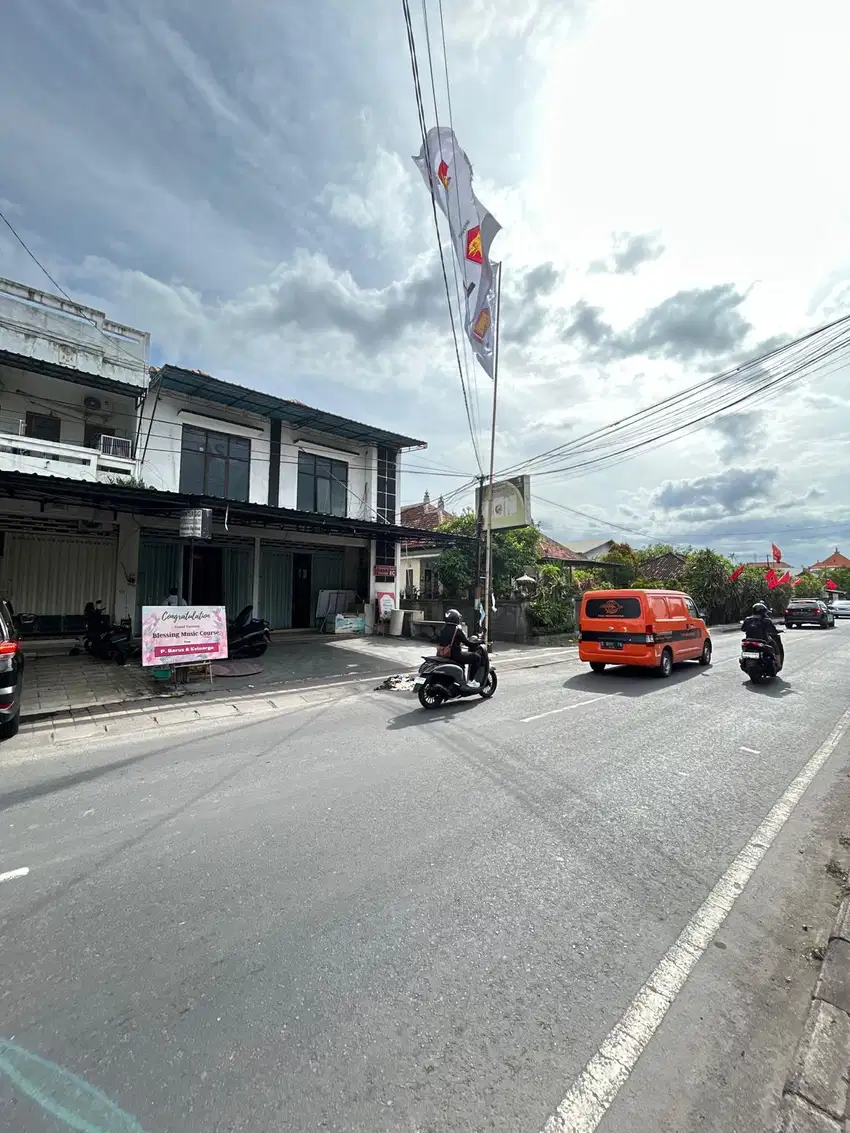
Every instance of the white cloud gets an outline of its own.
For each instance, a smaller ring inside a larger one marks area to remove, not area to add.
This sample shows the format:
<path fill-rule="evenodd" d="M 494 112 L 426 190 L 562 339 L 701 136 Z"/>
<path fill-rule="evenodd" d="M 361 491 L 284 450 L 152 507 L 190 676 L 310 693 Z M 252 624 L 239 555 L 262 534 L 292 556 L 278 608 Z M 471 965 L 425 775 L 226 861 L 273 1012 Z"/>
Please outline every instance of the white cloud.
<path fill-rule="evenodd" d="M 95 11 L 75 0 L 58 0 L 50 21 L 24 0 L 9 0 L 16 56 L 0 76 L 6 149 L 17 155 L 4 183 L 5 211 L 66 288 L 115 317 L 151 330 L 161 357 L 426 437 L 432 460 L 474 472 L 425 188 L 410 158 L 420 147 L 402 24 L 377 1 L 316 0 L 302 10 L 249 0 L 237 10 L 219 0 L 204 9 L 156 0 L 139 7 L 107 0 Z M 844 59 L 850 12 L 840 0 L 825 0 L 816 17 L 787 2 L 718 0 L 700 19 L 676 0 L 444 0 L 454 123 L 475 167 L 477 193 L 503 225 L 493 253 L 504 261 L 505 294 L 497 462 L 503 468 L 594 430 L 688 386 L 775 334 L 789 334 L 850 310 L 850 151 L 835 140 L 843 137 Z M 534 477 L 539 497 L 601 517 L 598 526 L 549 504 L 538 507 L 555 536 L 609 535 L 606 523 L 673 539 L 747 539 L 746 530 L 791 527 L 801 563 L 840 539 L 842 471 L 850 424 L 844 368 L 768 402 L 621 464 Z M 46 285 L 20 250 L 0 238 L 5 274 Z M 482 439 L 489 422 L 489 381 L 473 369 L 473 412 Z M 691 505 L 660 507 L 664 484 L 674 484 Z M 448 121 L 440 50 L 434 73 L 442 122 Z M 426 104 L 432 98 L 418 11 L 417 28 Z M 409 499 L 427 484 L 412 476 L 404 485 Z M 432 496 L 454 484 L 434 478 Z"/>

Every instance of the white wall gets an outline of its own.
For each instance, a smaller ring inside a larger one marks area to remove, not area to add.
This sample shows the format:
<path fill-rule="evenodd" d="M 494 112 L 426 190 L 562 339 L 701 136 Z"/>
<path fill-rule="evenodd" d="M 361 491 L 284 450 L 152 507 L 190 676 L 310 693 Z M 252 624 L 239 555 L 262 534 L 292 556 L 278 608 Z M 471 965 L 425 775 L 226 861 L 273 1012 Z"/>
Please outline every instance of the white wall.
<path fill-rule="evenodd" d="M 99 311 L 0 277 L 0 348 L 44 361 L 69 367 L 143 388 L 148 384 L 149 334 L 114 322 Z"/>
<path fill-rule="evenodd" d="M 197 398 L 187 399 L 171 393 L 162 393 L 157 400 L 155 394 L 151 394 L 144 409 L 139 448 L 140 457 L 147 444 L 141 475 L 146 484 L 155 489 L 176 492 L 180 491 L 180 467 L 183 425 L 192 425 L 213 431 L 247 437 L 251 442 L 249 503 L 268 504 L 270 433 L 270 422 L 264 418 L 204 402 Z"/>
<path fill-rule="evenodd" d="M 17 422 L 25 419 L 26 411 L 61 417 L 60 443 L 83 446 L 85 423 L 115 429 L 116 435 L 133 438 L 136 424 L 136 412 L 134 400 L 122 394 L 115 394 L 6 366 L 0 365 L 0 432 L 13 433 L 17 431 Z M 99 398 L 102 407 L 100 411 L 87 410 L 82 403 L 89 396 Z"/>

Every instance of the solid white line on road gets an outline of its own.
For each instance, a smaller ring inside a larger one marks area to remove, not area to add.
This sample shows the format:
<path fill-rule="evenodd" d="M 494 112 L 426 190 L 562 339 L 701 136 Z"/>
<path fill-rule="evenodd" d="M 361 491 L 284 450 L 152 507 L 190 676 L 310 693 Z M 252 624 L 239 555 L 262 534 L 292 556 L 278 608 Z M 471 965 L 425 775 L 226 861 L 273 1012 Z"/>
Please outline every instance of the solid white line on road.
<path fill-rule="evenodd" d="M 738 897 L 819 771 L 833 753 L 850 726 L 849 708 L 841 717 L 833 730 L 774 806 L 648 979 L 622 1017 L 587 1064 L 543 1129 L 543 1133 L 593 1133 L 624 1084 L 694 968 L 733 907 Z"/>
<path fill-rule="evenodd" d="M 745 753 L 757 755 L 760 754 L 760 750 L 749 748 L 750 747 L 741 746 L 740 751 Z"/>
<path fill-rule="evenodd" d="M 556 714 L 593 703 L 604 698 L 602 697 L 596 697 L 580 702 L 570 704 L 522 719 L 521 722 L 525 723 L 534 721 L 551 715 Z"/>
<path fill-rule="evenodd" d="M 26 876 L 30 872 L 29 867 L 23 867 L 3 873 L 0 873 L 0 883 Z"/>

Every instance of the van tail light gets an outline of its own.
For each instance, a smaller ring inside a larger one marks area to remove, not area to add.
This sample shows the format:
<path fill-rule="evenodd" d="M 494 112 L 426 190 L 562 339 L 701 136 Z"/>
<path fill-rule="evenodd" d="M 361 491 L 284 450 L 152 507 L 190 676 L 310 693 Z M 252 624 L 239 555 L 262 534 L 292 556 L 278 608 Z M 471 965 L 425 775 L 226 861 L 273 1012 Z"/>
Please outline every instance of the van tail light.
<path fill-rule="evenodd" d="M 655 640 L 654 635 L 654 627 L 651 623 L 646 625 L 646 644 L 654 644 Z"/>
<path fill-rule="evenodd" d="M 6 656 L 16 654 L 19 648 L 19 643 L 16 641 L 4 641 L 0 643 L 0 656 Z"/>

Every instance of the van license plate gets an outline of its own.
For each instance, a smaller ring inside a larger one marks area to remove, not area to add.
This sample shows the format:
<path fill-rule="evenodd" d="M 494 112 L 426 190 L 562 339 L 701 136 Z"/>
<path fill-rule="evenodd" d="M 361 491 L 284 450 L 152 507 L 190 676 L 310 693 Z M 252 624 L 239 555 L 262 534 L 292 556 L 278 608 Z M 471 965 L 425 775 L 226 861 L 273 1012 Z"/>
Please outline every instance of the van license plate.
<path fill-rule="evenodd" d="M 600 642 L 601 648 L 607 650 L 621 650 L 623 647 L 623 643 L 619 641 L 604 640 Z"/>
<path fill-rule="evenodd" d="M 747 659 L 760 660 L 760 654 L 756 652 L 742 652 L 742 658 Z"/>
<path fill-rule="evenodd" d="M 426 678 L 419 676 L 414 681 L 414 687 L 420 686 L 424 684 Z"/>

